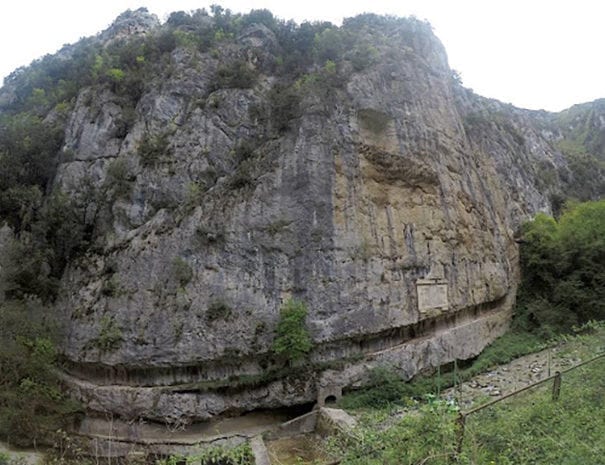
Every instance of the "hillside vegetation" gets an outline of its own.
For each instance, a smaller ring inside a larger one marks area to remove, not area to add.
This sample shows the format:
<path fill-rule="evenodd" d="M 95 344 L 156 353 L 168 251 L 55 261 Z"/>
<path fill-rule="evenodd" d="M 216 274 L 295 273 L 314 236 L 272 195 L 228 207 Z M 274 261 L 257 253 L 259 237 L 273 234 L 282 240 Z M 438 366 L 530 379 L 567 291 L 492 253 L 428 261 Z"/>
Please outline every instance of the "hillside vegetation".
<path fill-rule="evenodd" d="M 526 464 L 547 465 L 558 463 L 596 465 L 602 463 L 602 457 L 605 452 L 602 436 L 605 432 L 603 397 L 605 393 L 605 385 L 602 374 L 605 367 L 605 359 L 601 358 L 563 375 L 559 401 L 552 401 L 552 382 L 548 382 L 495 404 L 466 417 L 463 441 L 460 434 L 459 410 L 455 403 L 443 401 L 431 395 L 424 397 L 421 403 L 407 399 L 405 408 L 391 406 L 385 409 L 358 411 L 360 426 L 350 434 L 345 434 L 333 441 L 331 449 L 334 454 L 343 456 L 342 465 L 372 465 L 376 464 L 413 465 L 422 463 L 436 465 L 459 463 L 470 465 L 499 464 Z M 564 346 L 566 353 L 591 358 L 595 349 L 603 351 L 605 332 L 602 325 L 587 334 L 568 339 Z"/>
<path fill-rule="evenodd" d="M 525 329 L 546 338 L 562 332 L 568 332 L 572 327 L 585 323 L 590 320 L 605 320 L 605 200 L 576 204 L 571 203 L 558 220 L 543 214 L 538 214 L 534 220 L 524 225 L 521 252 L 522 282 L 519 293 L 515 326 L 519 329 Z"/>
<path fill-rule="evenodd" d="M 522 228 L 521 264 L 523 279 L 513 328 L 522 348 L 502 354 L 492 347 L 487 364 L 524 352 L 528 346 L 590 321 L 605 319 L 605 201 L 596 199 L 603 195 L 603 131 L 598 124 L 601 105 L 583 107 L 544 119 L 518 109 L 469 112 L 461 121 L 456 105 L 483 106 L 481 99 L 460 103 L 455 97 L 471 98 L 452 74 L 429 25 L 423 21 L 365 14 L 345 20 L 340 28 L 326 22 L 296 24 L 278 19 L 265 9 L 239 15 L 215 5 L 209 11 L 175 12 L 162 25 L 148 17 L 143 33 L 125 33 L 142 11 L 123 13 L 109 30 L 60 50 L 10 74 L 0 92 L 0 350 L 0 438 L 22 445 L 52 443 L 85 409 L 67 397 L 57 370 L 65 360 L 56 348 L 70 335 L 72 362 L 91 369 L 131 366 L 137 373 L 168 368 L 171 360 L 193 373 L 206 364 L 238 378 L 237 361 L 245 368 L 259 362 L 258 380 L 281 364 L 294 372 L 311 354 L 319 337 L 337 353 L 340 336 L 363 348 L 364 329 L 374 323 L 374 333 L 389 334 L 390 311 L 377 312 L 368 296 L 399 309 L 397 299 L 411 305 L 400 289 L 413 289 L 415 280 L 439 265 L 468 288 L 458 301 L 484 308 L 515 299 L 499 288 L 508 276 L 516 276 L 505 252 L 516 253 L 510 232 L 539 207 L 563 212 L 557 219 L 541 214 Z M 369 391 L 369 402 L 389 404 L 406 396 L 401 378 L 380 370 L 370 382 L 383 392 Z M 393 211 L 405 204 L 416 219 L 398 230 L 400 253 L 374 230 L 375 214 L 383 215 L 390 231 Z M 486 263 L 473 238 L 460 237 L 454 217 L 493 246 Z M 399 118 L 369 107 L 407 92 Z M 372 78 L 356 80 L 357 107 L 346 108 L 351 77 L 368 71 L 385 64 Z M 425 74 L 438 83 L 442 93 L 425 108 L 413 98 L 430 91 Z M 354 209 L 364 210 L 376 240 L 352 229 L 360 217 Z M 89 122 L 96 131 L 89 141 L 74 121 Z M 168 277 L 146 276 L 145 287 L 136 273 L 156 268 Z M 434 420 L 411 419 L 416 425 L 423 432 L 435 426 Z M 61 320 L 54 311 L 61 299 L 70 316 Z M 441 404 L 427 412 L 435 418 L 450 414 Z M 515 185 L 530 193 L 506 190 L 495 196 L 492 189 Z M 210 127 L 203 145 L 193 133 L 204 126 Z M 270 305 L 291 294 L 283 313 Z M 493 175 L 485 176 L 483 160 L 494 160 Z M 482 265 L 494 271 L 484 283 L 479 275 Z M 490 209 L 515 203 L 514 214 Z M 236 392 L 233 410 L 248 408 Z M 267 175 L 280 172 L 280 183 L 267 184 Z M 513 180 L 510 164 L 527 170 Z M 544 155 L 543 166 L 531 165 L 535 153 Z M 337 179 L 314 184 L 327 171 Z M 439 424 L 444 435 L 452 434 L 450 422 Z M 316 269 L 311 251 L 326 262 Z M 540 133 L 557 134 L 532 145 Z M 58 174 L 67 164 L 71 170 L 61 181 Z M 263 39 L 270 47 L 245 45 Z M 443 178 L 452 197 L 444 200 Z M 305 133 L 299 124 L 304 114 L 308 117 Z M 297 297 L 314 297 L 315 307 Z M 156 415 L 157 400 L 145 414 Z M 177 108 L 162 113 L 165 101 Z M 250 224 L 230 224 L 243 216 Z M 362 178 L 372 191 L 363 195 Z M 407 44 L 394 51 L 393 40 Z M 192 283 L 201 276 L 215 281 Z M 154 353 L 160 335 L 164 346 Z M 260 197 L 250 201 L 257 185 Z M 313 319 L 315 334 L 305 324 Z"/>

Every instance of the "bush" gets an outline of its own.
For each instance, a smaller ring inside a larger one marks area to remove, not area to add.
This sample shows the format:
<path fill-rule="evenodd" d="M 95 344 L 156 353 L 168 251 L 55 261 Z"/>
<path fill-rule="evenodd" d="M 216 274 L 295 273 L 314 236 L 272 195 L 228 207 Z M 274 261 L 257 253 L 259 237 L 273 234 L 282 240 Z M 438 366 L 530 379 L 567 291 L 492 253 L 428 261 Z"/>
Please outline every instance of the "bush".
<path fill-rule="evenodd" d="M 98 336 L 92 342 L 97 348 L 104 352 L 116 350 L 119 348 L 123 339 L 122 331 L 115 321 L 114 318 L 106 315 L 101 318 L 100 323 L 100 328 Z"/>
<path fill-rule="evenodd" d="M 68 262 L 87 249 L 89 242 L 81 208 L 77 206 L 75 201 L 67 198 L 65 194 L 56 191 L 47 198 L 45 203 L 32 212 L 32 217 L 22 220 L 21 225 L 23 230 L 10 245 L 7 251 L 8 262 L 3 273 L 7 284 L 6 294 L 11 298 L 23 298 L 28 295 L 36 296 L 46 302 L 54 300 L 58 287 L 58 282 Z"/>
<path fill-rule="evenodd" d="M 226 302 L 222 300 L 216 300 L 211 302 L 207 309 L 206 316 L 207 321 L 212 322 L 221 319 L 225 320 L 229 318 L 232 314 L 232 310 L 230 306 Z"/>
<path fill-rule="evenodd" d="M 291 86 L 276 84 L 271 90 L 269 94 L 269 98 L 271 121 L 274 128 L 279 132 L 284 132 L 290 128 L 292 121 L 300 116 L 300 104 L 301 98 L 299 93 Z"/>
<path fill-rule="evenodd" d="M 307 309 L 304 303 L 290 298 L 284 305 L 280 312 L 280 319 L 278 323 L 276 331 L 277 335 L 272 345 L 272 351 L 277 355 L 284 358 L 290 363 L 298 360 L 304 357 L 312 348 L 312 341 L 308 330 L 305 321 L 307 314 Z"/>
<path fill-rule="evenodd" d="M 351 409 L 368 407 L 373 408 L 384 408 L 392 404 L 397 404 L 403 402 L 406 396 L 409 395 L 409 386 L 402 379 L 392 368 L 384 366 L 375 368 L 370 371 L 368 382 L 364 389 L 347 395 L 340 401 L 339 405 L 344 408 Z"/>
<path fill-rule="evenodd" d="M 56 373 L 56 353 L 51 337 L 54 331 L 42 323 L 45 308 L 35 301 L 31 300 L 27 302 L 12 301 L 3 303 L 0 308 L 0 387 L 0 437 L 16 445 L 25 446 L 33 444 L 49 444 L 58 429 L 67 427 L 80 410 L 80 406 L 63 394 L 60 381 Z"/>
<path fill-rule="evenodd" d="M 193 275 L 193 271 L 187 262 L 179 257 L 177 257 L 172 261 L 171 272 L 177 283 L 182 287 L 186 286 L 192 279 Z"/>
<path fill-rule="evenodd" d="M 165 133 L 154 136 L 148 134 L 144 137 L 139 146 L 138 152 L 142 165 L 146 167 L 152 167 L 157 165 L 162 159 L 164 157 L 170 153 L 169 148 L 169 141 L 168 134 Z"/>
<path fill-rule="evenodd" d="M 217 464 L 224 465 L 251 465 L 255 463 L 254 455 L 250 446 L 247 442 L 235 447 L 226 448 L 222 446 L 213 446 L 204 448 L 202 451 L 194 455 L 190 455 L 186 457 L 180 456 L 171 456 L 166 459 L 159 460 L 156 465 L 177 465 L 183 463 L 197 463 L 203 465 L 213 465 Z"/>
<path fill-rule="evenodd" d="M 132 183 L 133 177 L 130 172 L 127 161 L 124 159 L 120 158 L 114 160 L 108 165 L 106 182 L 108 187 L 113 190 L 113 192 L 117 198 L 123 197 L 127 197 L 130 193 L 132 189 Z"/>
<path fill-rule="evenodd" d="M 243 61 L 237 61 L 227 65 L 219 66 L 216 75 L 215 89 L 248 89 L 252 87 L 256 81 L 257 72 L 252 69 Z"/>
<path fill-rule="evenodd" d="M 257 77 L 257 72 L 252 69 L 243 61 L 239 61 L 219 67 L 216 75 L 214 89 L 215 90 L 223 88 L 233 88 L 246 89 L 250 88 L 255 84 Z"/>

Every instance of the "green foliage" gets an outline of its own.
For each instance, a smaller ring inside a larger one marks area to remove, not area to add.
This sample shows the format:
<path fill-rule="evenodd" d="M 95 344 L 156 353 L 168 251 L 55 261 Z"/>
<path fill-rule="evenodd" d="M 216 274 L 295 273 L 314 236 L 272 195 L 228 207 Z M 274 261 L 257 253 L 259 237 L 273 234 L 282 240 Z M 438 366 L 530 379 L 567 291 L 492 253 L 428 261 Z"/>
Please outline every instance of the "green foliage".
<path fill-rule="evenodd" d="M 300 116 L 300 105 L 301 97 L 299 93 L 294 87 L 281 84 L 276 84 L 270 91 L 268 96 L 270 107 L 270 114 L 272 126 L 279 132 L 284 132 L 291 127 L 292 121 Z"/>
<path fill-rule="evenodd" d="M 0 118 L 0 215 L 6 219 L 13 227 L 20 228 L 20 199 L 13 194 L 20 190 L 27 190 L 31 187 L 38 187 L 41 191 L 45 191 L 50 181 L 54 177 L 56 157 L 63 140 L 63 131 L 61 126 L 44 122 L 40 117 L 25 113 L 20 113 L 13 116 L 2 114 Z"/>
<path fill-rule="evenodd" d="M 185 202 L 185 207 L 188 209 L 192 209 L 199 205 L 200 205 L 204 190 L 203 185 L 199 182 L 190 182 L 187 186 Z"/>
<path fill-rule="evenodd" d="M 255 165 L 253 160 L 248 159 L 241 162 L 229 180 L 228 187 L 234 190 L 243 189 L 250 187 L 254 185 L 254 175 Z"/>
<path fill-rule="evenodd" d="M 445 402 L 434 400 L 421 407 L 418 411 L 406 415 L 386 428 L 380 424 L 381 418 L 365 417 L 363 423 L 351 433 L 343 433 L 332 442 L 332 452 L 342 457 L 341 465 L 380 465 L 384 464 L 411 465 L 427 463 L 435 465 L 448 465 L 452 463 L 456 450 L 456 420 L 457 409 Z"/>
<path fill-rule="evenodd" d="M 246 89 L 250 88 L 255 84 L 257 77 L 257 72 L 249 67 L 245 61 L 237 61 L 230 64 L 218 67 L 214 85 L 215 89 L 233 88 Z"/>
<path fill-rule="evenodd" d="M 140 143 L 138 150 L 138 154 L 142 165 L 146 167 L 152 167 L 157 165 L 165 157 L 169 154 L 169 139 L 167 133 L 162 133 L 154 136 L 147 134 Z"/>
<path fill-rule="evenodd" d="M 225 320 L 229 318 L 232 314 L 232 310 L 230 306 L 226 302 L 222 300 L 213 300 L 208 307 L 206 313 L 206 318 L 208 322 L 212 322 L 221 319 Z"/>
<path fill-rule="evenodd" d="M 530 464 L 543 465 L 558 463 L 599 465 L 605 453 L 605 444 L 602 440 L 605 430 L 605 406 L 602 401 L 605 391 L 602 374 L 605 367 L 605 361 L 601 359 L 584 367 L 564 374 L 562 378 L 561 398 L 556 402 L 551 401 L 551 383 L 547 384 L 499 403 L 470 416 L 466 419 L 466 430 L 463 451 L 467 463 Z"/>
<path fill-rule="evenodd" d="M 568 141 L 568 145 L 573 145 L 576 153 L 580 151 L 583 153 L 592 154 L 597 159 L 601 161 L 605 161 L 605 135 L 601 129 L 601 118 L 605 111 L 605 99 L 600 99 L 590 103 L 576 105 L 556 115 L 557 122 L 564 137 L 563 141 Z M 569 153 L 564 147 L 560 147 L 566 155 Z"/>
<path fill-rule="evenodd" d="M 605 359 L 601 359 L 564 374 L 562 380 L 561 398 L 556 402 L 551 401 L 551 382 L 514 396 L 466 417 L 462 448 L 457 450 L 460 429 L 457 422 L 458 408 L 454 405 L 427 395 L 428 402 L 418 407 L 410 408 L 401 416 L 387 418 L 383 412 L 369 412 L 360 417 L 359 426 L 351 432 L 342 433 L 333 440 L 330 448 L 333 453 L 341 458 L 342 465 L 381 464 L 445 464 L 457 463 L 470 465 L 479 464 L 544 464 L 560 463 L 598 465 L 605 453 L 605 443 L 601 440 L 605 432 L 603 395 L 605 391 L 602 374 L 605 367 Z"/>
<path fill-rule="evenodd" d="M 262 24 L 271 30 L 276 30 L 279 24 L 278 20 L 273 16 L 272 12 L 266 9 L 253 9 L 247 14 L 242 16 L 241 20 L 239 24 L 242 29 L 250 25 L 255 24 Z"/>
<path fill-rule="evenodd" d="M 171 268 L 171 272 L 174 278 L 178 284 L 182 287 L 186 286 L 191 280 L 193 277 L 193 272 L 189 264 L 185 260 L 180 257 L 175 257 L 172 262 Z"/>
<path fill-rule="evenodd" d="M 517 326 L 537 333 L 545 337 L 550 337 L 559 332 L 567 332 L 573 325 L 584 323 L 592 319 L 601 320 L 605 319 L 605 200 L 573 205 L 564 211 L 558 222 L 542 214 L 537 215 L 535 219 L 523 226 L 523 242 L 521 250 L 522 281 L 519 296 L 518 312 L 515 322 Z"/>
<path fill-rule="evenodd" d="M 250 159 L 253 155 L 257 147 L 257 142 L 249 139 L 245 139 L 240 142 L 235 146 L 233 150 L 233 154 L 237 161 L 240 162 Z"/>
<path fill-rule="evenodd" d="M 183 463 L 188 464 L 215 465 L 219 464 L 224 465 L 254 465 L 254 456 L 251 448 L 248 442 L 235 447 L 229 448 L 218 446 L 214 446 L 205 448 L 196 453 L 186 456 L 171 456 L 166 459 L 157 461 L 155 465 L 177 465 Z"/>
<path fill-rule="evenodd" d="M 100 328 L 98 336 L 90 342 L 103 352 L 107 352 L 117 350 L 120 346 L 123 340 L 122 331 L 116 322 L 113 317 L 105 315 L 100 319 Z"/>
<path fill-rule="evenodd" d="M 352 51 L 345 56 L 350 60 L 353 67 L 356 71 L 361 71 L 369 67 L 378 61 L 379 54 L 378 50 L 372 45 L 368 43 L 361 43 L 354 47 Z"/>
<path fill-rule="evenodd" d="M 280 312 L 280 319 L 277 326 L 276 337 L 272 345 L 272 350 L 275 354 L 284 358 L 290 362 L 293 362 L 301 359 L 312 349 L 312 341 L 308 330 L 305 321 L 307 314 L 307 309 L 304 303 L 290 298 L 284 305 Z"/>
<path fill-rule="evenodd" d="M 331 27 L 327 27 L 322 31 L 315 34 L 314 41 L 314 52 L 317 62 L 324 63 L 329 60 L 334 61 L 339 60 L 342 56 L 350 43 L 350 38 L 345 30 L 332 26 Z"/>
<path fill-rule="evenodd" d="M 366 394 L 366 403 L 346 408 L 378 408 L 389 407 L 394 403 L 400 406 L 395 410 L 365 410 L 356 414 L 360 426 L 350 434 L 343 434 L 332 445 L 333 452 L 343 457 L 342 464 L 381 463 L 460 463 L 464 464 L 587 463 L 596 465 L 602 453 L 598 447 L 593 447 L 602 433 L 602 398 L 605 387 L 602 378 L 605 359 L 600 359 L 581 368 L 564 374 L 561 398 L 558 403 L 550 402 L 552 383 L 547 383 L 467 417 L 462 453 L 455 457 L 459 428 L 456 422 L 458 408 L 452 403 L 445 403 L 429 392 L 427 383 L 413 382 L 423 403 L 407 399 L 397 400 L 400 390 L 396 376 L 384 368 L 376 370 L 373 391 Z M 509 360 L 544 347 L 539 338 L 529 333 L 513 333 L 505 335 L 485 350 L 469 368 L 461 371 L 461 380 Z M 557 343 L 557 352 L 561 358 L 573 357 L 582 359 L 594 357 L 595 350 L 602 349 L 604 323 L 590 322 L 576 329 L 577 335 L 572 337 L 562 336 Z M 372 393 L 382 397 L 381 385 L 385 385 L 385 391 L 394 393 L 388 401 L 372 407 Z M 433 380 L 445 380 L 448 376 L 433 376 Z M 418 435 L 419 441 L 404 440 Z M 556 457 L 565 457 L 567 461 L 561 463 Z M 421 445 L 424 439 L 426 448 Z"/>
<path fill-rule="evenodd" d="M 442 390 L 468 380 L 501 364 L 507 363 L 518 357 L 544 348 L 544 342 L 535 335 L 526 332 L 512 331 L 499 338 L 487 347 L 470 365 L 454 370 L 453 364 L 450 364 L 437 374 L 429 376 L 417 376 L 413 380 L 406 382 L 390 367 L 386 366 L 373 369 L 370 373 L 368 382 L 364 388 L 348 393 L 339 401 L 339 405 L 348 409 L 370 408 L 379 409 L 397 405 L 402 406 L 408 405 L 411 399 L 422 399 L 427 395 L 438 395 Z"/>
<path fill-rule="evenodd" d="M 33 210 L 22 216 L 20 233 L 11 243 L 7 252 L 8 263 L 4 272 L 7 287 L 5 294 L 11 298 L 23 298 L 29 295 L 37 296 L 44 301 L 52 301 L 56 295 L 58 280 L 68 262 L 83 252 L 88 244 L 87 233 L 82 216 L 82 209 L 76 202 L 57 190 L 48 197 L 44 203 L 40 202 Z"/>
<path fill-rule="evenodd" d="M 384 408 L 394 404 L 403 404 L 410 391 L 407 384 L 396 373 L 392 368 L 384 366 L 385 367 L 378 367 L 370 371 L 367 385 L 360 391 L 346 395 L 339 403 L 339 406 L 346 409 L 371 408 Z"/>
<path fill-rule="evenodd" d="M 79 411 L 79 406 L 64 395 L 61 389 L 61 384 L 54 370 L 56 362 L 56 352 L 50 338 L 53 332 L 50 328 L 42 323 L 45 308 L 34 300 L 26 302 L 8 301 L 0 305 L 0 381 L 0 437 L 14 444 L 25 446 L 34 443 L 49 443 L 57 429 L 65 427 Z"/>
<path fill-rule="evenodd" d="M 106 185 L 111 189 L 116 198 L 126 197 L 130 195 L 133 185 L 133 177 L 131 173 L 126 160 L 122 158 L 119 158 L 111 161 L 107 169 L 107 174 Z"/>
<path fill-rule="evenodd" d="M 106 71 L 106 76 L 114 83 L 118 83 L 122 81 L 124 79 L 125 75 L 124 71 L 118 68 L 111 68 Z"/>
<path fill-rule="evenodd" d="M 605 194 L 605 156 L 600 159 L 592 153 L 589 153 L 584 145 L 573 139 L 562 139 L 556 143 L 557 147 L 564 155 L 567 160 L 572 178 L 565 181 L 568 187 L 566 194 L 570 198 L 574 198 L 581 201 L 602 198 Z"/>

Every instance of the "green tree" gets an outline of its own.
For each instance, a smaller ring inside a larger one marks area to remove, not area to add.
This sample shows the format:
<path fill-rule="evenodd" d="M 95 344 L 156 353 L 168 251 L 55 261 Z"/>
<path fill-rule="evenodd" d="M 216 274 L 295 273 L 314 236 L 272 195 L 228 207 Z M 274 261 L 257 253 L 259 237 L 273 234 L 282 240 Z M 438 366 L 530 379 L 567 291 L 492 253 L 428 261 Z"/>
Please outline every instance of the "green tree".
<path fill-rule="evenodd" d="M 569 330 L 575 324 L 582 324 L 592 319 L 605 320 L 605 200 L 568 205 L 558 221 L 543 214 L 538 214 L 534 220 L 523 226 L 523 243 L 520 250 L 521 254 L 522 281 L 519 296 L 518 315 L 515 323 L 521 327 L 548 336 Z"/>
<path fill-rule="evenodd" d="M 307 312 L 307 308 L 303 302 L 293 299 L 288 299 L 280 311 L 280 318 L 277 328 L 277 335 L 272 345 L 272 349 L 275 354 L 283 357 L 290 363 L 302 358 L 312 349 L 312 341 L 308 330 L 305 323 Z"/>
<path fill-rule="evenodd" d="M 15 444 L 24 446 L 36 443 L 51 443 L 53 435 L 58 429 L 67 427 L 80 410 L 79 405 L 71 400 L 62 392 L 61 382 L 55 372 L 56 354 L 51 338 L 54 331 L 42 322 L 45 310 L 41 304 L 32 299 L 26 302 L 11 301 L 0 304 L 0 436 Z"/>

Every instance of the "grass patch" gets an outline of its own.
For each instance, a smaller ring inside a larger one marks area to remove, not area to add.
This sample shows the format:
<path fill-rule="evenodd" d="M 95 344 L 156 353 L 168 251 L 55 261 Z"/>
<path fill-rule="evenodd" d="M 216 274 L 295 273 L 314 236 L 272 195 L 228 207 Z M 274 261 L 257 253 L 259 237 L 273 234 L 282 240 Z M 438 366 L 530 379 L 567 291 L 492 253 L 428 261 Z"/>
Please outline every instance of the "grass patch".
<path fill-rule="evenodd" d="M 563 373 L 561 395 L 558 401 L 552 401 L 552 382 L 546 382 L 467 416 L 461 450 L 457 448 L 460 436 L 459 411 L 455 404 L 428 395 L 423 403 L 415 403 L 402 414 L 400 408 L 396 417 L 391 410 L 367 409 L 358 413 L 358 427 L 349 433 L 343 433 L 331 441 L 331 453 L 342 458 L 341 465 L 420 464 L 444 465 L 454 463 L 467 465 L 490 464 L 512 465 L 517 464 L 549 465 L 554 463 L 599 465 L 605 453 L 605 444 L 602 440 L 605 430 L 605 405 L 602 401 L 605 395 L 605 357 Z M 557 342 L 566 342 L 564 349 L 580 358 L 588 359 L 605 350 L 605 325 L 593 323 L 582 328 L 576 336 L 561 337 Z M 492 344 L 492 348 L 468 368 L 477 370 L 495 360 L 504 361 L 527 348 L 543 346 L 543 342 L 529 339 L 513 332 Z M 392 381 L 391 387 L 386 376 L 376 382 L 386 382 L 381 389 L 387 392 L 402 385 Z"/>
<path fill-rule="evenodd" d="M 545 383 L 539 387 L 513 397 L 467 417 L 465 439 L 463 443 L 463 452 L 468 463 L 487 463 L 510 464 L 524 463 L 541 464 L 565 463 L 584 464 L 601 464 L 605 451 L 605 443 L 602 439 L 605 434 L 605 405 L 602 401 L 605 395 L 605 382 L 602 375 L 605 370 L 605 358 L 563 374 L 561 397 L 556 403 L 551 400 L 551 383 Z"/>

